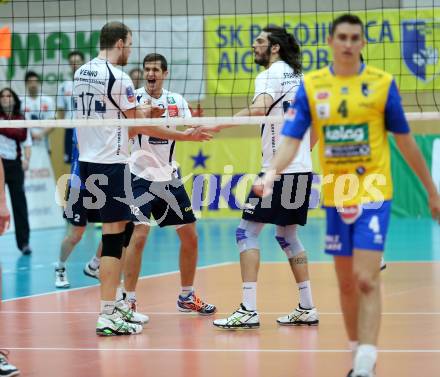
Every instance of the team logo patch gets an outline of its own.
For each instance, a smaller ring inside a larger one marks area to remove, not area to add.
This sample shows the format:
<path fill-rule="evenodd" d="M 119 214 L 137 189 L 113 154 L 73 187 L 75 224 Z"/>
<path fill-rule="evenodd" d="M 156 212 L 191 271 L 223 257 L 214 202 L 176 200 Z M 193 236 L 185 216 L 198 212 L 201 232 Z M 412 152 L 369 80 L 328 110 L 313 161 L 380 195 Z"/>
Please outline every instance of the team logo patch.
<path fill-rule="evenodd" d="M 316 112 L 319 119 L 328 119 L 330 116 L 330 104 L 328 103 L 320 103 L 316 105 Z"/>
<path fill-rule="evenodd" d="M 325 100 L 329 98 L 330 97 L 330 93 L 327 91 L 319 91 L 321 92 L 317 92 L 316 96 L 316 100 Z"/>
<path fill-rule="evenodd" d="M 178 109 L 177 105 L 168 105 L 167 109 L 168 113 L 168 117 L 178 117 L 179 113 L 179 109 Z"/>
<path fill-rule="evenodd" d="M 130 86 L 126 88 L 126 92 L 127 98 L 130 103 L 132 103 L 136 101 L 136 99 L 133 88 Z"/>
<path fill-rule="evenodd" d="M 363 96 L 368 97 L 370 93 L 371 95 L 371 89 L 370 91 L 369 87 L 368 83 L 362 83 L 361 90 L 361 91 L 363 95 Z"/>
<path fill-rule="evenodd" d="M 440 72 L 440 61 L 439 57 L 440 43 L 439 39 L 434 37 L 440 30 L 440 25 L 439 20 L 409 20 L 402 22 L 402 53 L 404 61 L 411 73 L 424 82 L 431 82 Z"/>
<path fill-rule="evenodd" d="M 167 96 L 167 100 L 168 104 L 176 104 L 174 97 L 170 96 Z"/>
<path fill-rule="evenodd" d="M 354 206 L 341 207 L 337 208 L 337 210 L 340 216 L 342 221 L 347 224 L 352 224 L 362 215 L 363 209 L 361 205 L 352 205 Z"/>

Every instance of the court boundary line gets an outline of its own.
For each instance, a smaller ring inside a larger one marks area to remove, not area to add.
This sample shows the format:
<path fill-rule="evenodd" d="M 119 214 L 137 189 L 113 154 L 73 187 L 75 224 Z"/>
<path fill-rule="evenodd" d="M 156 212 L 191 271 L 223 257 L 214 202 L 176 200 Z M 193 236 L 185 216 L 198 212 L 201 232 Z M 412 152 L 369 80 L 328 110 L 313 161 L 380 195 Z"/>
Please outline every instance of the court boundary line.
<path fill-rule="evenodd" d="M 99 287 L 100 283 L 97 283 L 92 285 L 81 287 L 65 289 L 66 290 L 57 290 L 38 294 L 8 299 L 2 300 L 1 301 L 6 303 L 7 302 L 16 301 L 20 300 L 51 295 L 58 294 L 65 294 L 71 292 Z M 140 280 L 144 280 L 158 277 L 167 276 L 180 273 L 179 269 L 172 271 L 143 276 L 138 279 Z M 237 262 L 224 262 L 203 266 L 197 267 L 197 270 L 202 270 L 215 267 L 220 267 L 234 264 Z"/>
<path fill-rule="evenodd" d="M 0 301 L 5 303 L 14 301 L 57 294 L 65 294 L 71 292 L 99 287 L 99 282 L 94 284 L 75 288 L 71 288 L 63 290 L 56 290 L 48 292 L 25 296 L 6 299 L 0 300 Z M 384 261 L 388 264 L 440 264 L 440 261 Z M 210 268 L 220 267 L 232 265 L 239 265 L 239 261 L 228 262 L 224 262 L 211 264 L 205 266 L 197 267 L 197 270 L 202 270 Z M 180 270 L 174 270 L 172 271 L 164 272 L 140 277 L 139 280 L 142 280 L 171 275 L 180 273 Z M 287 261 L 262 261 L 261 264 L 286 264 L 287 266 Z M 315 261 L 313 262 L 309 262 L 309 264 L 333 264 L 333 261 Z"/>
<path fill-rule="evenodd" d="M 14 351 L 42 351 L 79 352 L 94 352 L 98 351 L 111 352 L 187 352 L 226 353 L 240 353 L 244 352 L 255 353 L 351 353 L 352 351 L 348 349 L 236 349 L 192 348 L 90 348 L 40 347 L 11 347 L 7 346 L 4 348 Z M 440 353 L 440 349 L 378 349 L 377 353 Z"/>

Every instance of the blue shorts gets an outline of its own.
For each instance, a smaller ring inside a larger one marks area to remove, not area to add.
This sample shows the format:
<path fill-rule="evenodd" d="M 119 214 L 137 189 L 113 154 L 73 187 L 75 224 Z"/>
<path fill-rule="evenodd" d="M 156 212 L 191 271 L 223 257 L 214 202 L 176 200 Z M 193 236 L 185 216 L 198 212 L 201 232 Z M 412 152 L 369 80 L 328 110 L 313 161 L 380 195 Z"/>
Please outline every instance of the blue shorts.
<path fill-rule="evenodd" d="M 326 207 L 327 222 L 327 226 L 325 246 L 325 253 L 337 256 L 352 256 L 354 249 L 370 250 L 374 251 L 383 252 L 385 243 L 391 210 L 391 201 L 384 201 L 380 207 L 376 209 L 370 208 L 366 205 L 363 206 L 362 211 L 357 219 L 352 223 L 347 224 L 342 218 L 341 215 L 335 207 Z"/>

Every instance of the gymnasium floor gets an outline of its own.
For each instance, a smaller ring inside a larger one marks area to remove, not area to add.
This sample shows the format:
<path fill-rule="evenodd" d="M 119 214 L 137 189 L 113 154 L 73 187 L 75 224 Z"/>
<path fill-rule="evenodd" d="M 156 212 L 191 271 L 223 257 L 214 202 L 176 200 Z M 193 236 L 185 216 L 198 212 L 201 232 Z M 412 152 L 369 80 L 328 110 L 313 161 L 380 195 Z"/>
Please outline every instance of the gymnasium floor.
<path fill-rule="evenodd" d="M 151 320 L 141 335 L 129 337 L 99 338 L 93 333 L 98 310 L 99 292 L 95 281 L 81 274 L 84 264 L 95 251 L 101 232 L 91 227 L 72 256 L 68 268 L 72 290 L 54 292 L 53 264 L 56 260 L 64 229 L 55 229 L 33 232 L 31 241 L 34 252 L 31 257 L 20 256 L 12 234 L 0 238 L 0 260 L 3 270 L 3 301 L 0 307 L 0 347 L 11 350 L 10 361 L 20 367 L 23 376 L 91 377 L 96 376 L 213 376 L 328 377 L 345 376 L 350 366 L 350 359 L 338 301 L 335 277 L 330 259 L 323 254 L 324 220 L 314 219 L 299 234 L 309 252 L 314 299 L 322 317 L 319 327 L 305 328 L 280 327 L 275 323 L 276 317 L 292 310 L 297 302 L 296 288 L 283 254 L 275 243 L 272 228 L 267 227 L 261 236 L 263 266 L 261 270 L 259 289 L 260 330 L 231 332 L 213 329 L 210 318 L 180 314 L 174 309 L 180 282 L 177 270 L 178 241 L 173 229 L 153 229 L 145 253 L 138 293 L 139 309 L 150 315 Z M 426 377 L 440 377 L 440 227 L 427 219 L 392 219 L 385 257 L 389 265 L 383 274 L 384 311 L 379 348 L 378 377 L 422 375 Z M 199 270 L 195 285 L 201 296 L 218 307 L 217 317 L 227 315 L 239 304 L 241 297 L 239 265 L 234 238 L 237 221 L 204 221 L 198 223 L 200 245 Z"/>

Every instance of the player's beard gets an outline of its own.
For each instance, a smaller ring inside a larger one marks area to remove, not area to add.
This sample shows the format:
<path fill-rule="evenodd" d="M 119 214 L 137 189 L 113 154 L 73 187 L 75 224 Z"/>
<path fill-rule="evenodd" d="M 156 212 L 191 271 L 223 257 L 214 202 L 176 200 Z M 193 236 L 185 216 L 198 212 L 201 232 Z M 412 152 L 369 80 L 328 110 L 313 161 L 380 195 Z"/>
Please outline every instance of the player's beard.
<path fill-rule="evenodd" d="M 270 48 L 269 45 L 264 53 L 257 55 L 255 55 L 254 62 L 259 65 L 266 67 L 269 65 L 270 59 Z"/>

